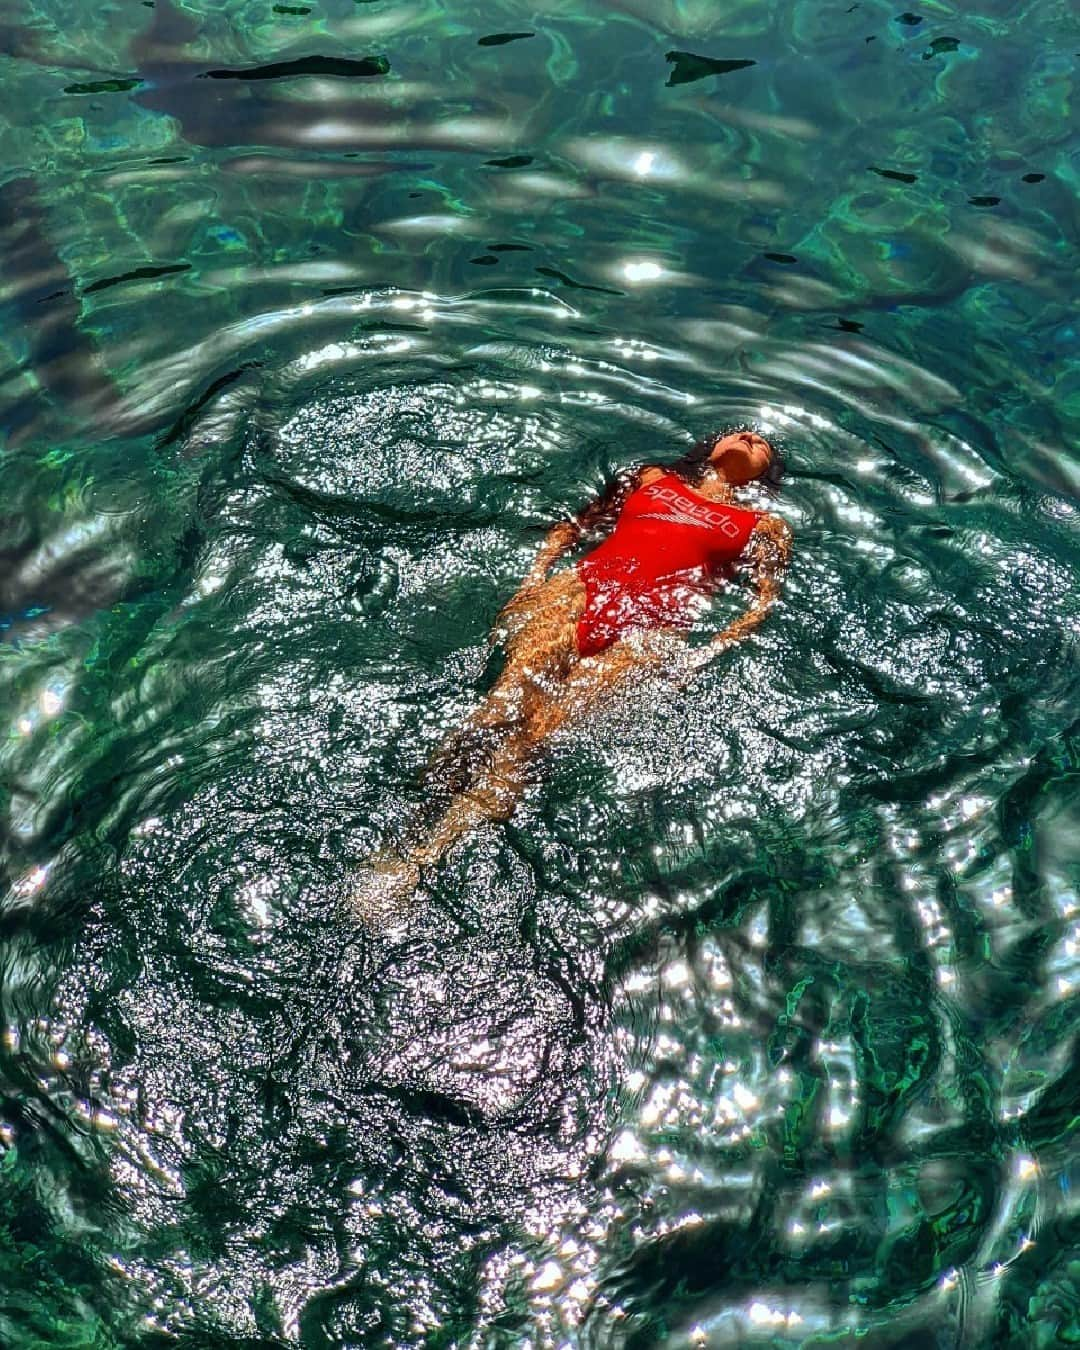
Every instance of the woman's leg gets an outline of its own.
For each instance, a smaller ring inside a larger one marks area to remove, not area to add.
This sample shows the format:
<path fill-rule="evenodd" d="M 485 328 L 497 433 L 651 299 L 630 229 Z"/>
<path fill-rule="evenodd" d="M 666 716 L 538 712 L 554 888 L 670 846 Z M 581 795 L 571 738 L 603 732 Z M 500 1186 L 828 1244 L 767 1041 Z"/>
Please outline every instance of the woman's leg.
<path fill-rule="evenodd" d="M 542 737 L 551 704 L 559 700 L 564 680 L 577 660 L 576 628 L 585 603 L 584 587 L 574 570 L 560 572 L 520 598 L 500 616 L 506 629 L 507 664 L 482 704 L 434 756 L 425 779 L 433 787 L 449 791 L 449 801 L 430 828 L 397 849 L 383 852 L 350 888 L 349 901 L 356 913 L 370 923 L 391 921 L 400 914 L 406 901 L 419 882 L 420 866 L 435 863 L 454 842 L 482 822 L 509 818 L 527 783 L 529 763 Z"/>
<path fill-rule="evenodd" d="M 457 839 L 483 820 L 507 819 L 526 784 L 528 765 L 552 703 L 559 699 L 565 678 L 577 661 L 576 628 L 585 604 L 584 586 L 574 570 L 557 573 L 503 614 L 507 657 L 504 669 L 483 702 L 434 757 L 427 779 L 435 786 L 448 785 L 453 796 L 435 826 L 408 853 L 424 865 L 435 861 Z"/>
<path fill-rule="evenodd" d="M 544 709 L 538 709 L 533 724 L 533 733 L 540 739 L 545 739 L 566 724 L 579 720 L 616 693 L 630 676 L 641 676 L 650 671 L 662 670 L 685 640 L 676 629 L 663 629 L 633 635 L 618 641 L 604 651 L 578 661 L 563 680 L 557 696 Z"/>
<path fill-rule="evenodd" d="M 494 752 L 498 740 L 529 719 L 536 705 L 549 696 L 576 656 L 575 628 L 585 603 L 584 587 L 573 570 L 558 573 L 533 590 L 519 596 L 500 614 L 499 627 L 506 654 L 504 669 L 482 702 L 433 754 L 425 772 L 425 781 L 436 789 L 462 791 Z"/>
<path fill-rule="evenodd" d="M 683 636 L 675 629 L 655 630 L 625 638 L 601 653 L 585 658 L 576 657 L 576 635 L 572 627 L 569 636 L 575 642 L 568 659 L 564 634 L 543 656 L 535 642 L 512 650 L 502 680 L 503 694 L 493 707 L 501 712 L 505 696 L 521 714 L 511 721 L 467 787 L 457 792 L 436 826 L 409 855 L 422 866 L 437 860 L 452 843 L 483 821 L 508 819 L 527 784 L 530 761 L 548 738 L 564 725 L 581 719 L 622 686 L 628 677 L 663 668 L 684 645 Z M 479 719 L 488 715 L 490 699 L 476 714 Z"/>

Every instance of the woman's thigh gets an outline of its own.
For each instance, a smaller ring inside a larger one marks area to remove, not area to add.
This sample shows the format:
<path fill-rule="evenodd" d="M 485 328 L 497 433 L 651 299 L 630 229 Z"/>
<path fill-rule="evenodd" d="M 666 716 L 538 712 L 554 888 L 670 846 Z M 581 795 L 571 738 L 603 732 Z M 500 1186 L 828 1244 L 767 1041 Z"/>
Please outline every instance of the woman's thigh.
<path fill-rule="evenodd" d="M 504 644 L 507 655 L 506 675 L 513 669 L 529 668 L 537 677 L 550 676 L 558 679 L 567 672 L 577 659 L 577 626 L 585 607 L 585 587 L 573 568 L 552 575 L 539 586 L 517 600 L 503 612 Z"/>
<path fill-rule="evenodd" d="M 537 586 L 519 593 L 504 609 L 500 617 L 508 651 L 523 642 L 532 642 L 569 624 L 575 628 L 584 610 L 586 597 L 585 586 L 574 567 L 555 572 Z"/>
<path fill-rule="evenodd" d="M 598 704 L 612 697 L 624 696 L 634 688 L 634 681 L 649 672 L 659 672 L 685 646 L 685 641 L 678 629 L 665 628 L 630 635 L 617 641 L 604 651 L 578 660 L 563 678 L 558 697 L 545 712 L 542 734 L 550 734 L 560 726 L 588 715 Z"/>

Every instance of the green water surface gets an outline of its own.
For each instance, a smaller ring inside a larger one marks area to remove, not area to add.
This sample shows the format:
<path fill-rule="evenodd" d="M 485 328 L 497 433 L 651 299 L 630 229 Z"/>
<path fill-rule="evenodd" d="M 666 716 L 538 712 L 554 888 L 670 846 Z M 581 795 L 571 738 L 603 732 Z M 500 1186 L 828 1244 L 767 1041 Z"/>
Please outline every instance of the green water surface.
<path fill-rule="evenodd" d="M 935 0 L 910 12 L 873 0 L 461 0 L 106 0 L 9 0 L 0 18 L 0 1337 L 4 1350 L 323 1347 L 632 1350 L 655 1346 L 1055 1347 L 1080 1343 L 1080 1214 L 1076 1205 L 1080 962 L 1078 639 L 1080 335 L 1077 318 L 1079 19 L 1065 0 Z M 341 884 L 423 802 L 422 765 L 498 671 L 487 634 L 550 524 L 585 504 L 619 468 L 676 455 L 708 430 L 749 424 L 784 448 L 790 474 L 777 504 L 796 540 L 783 602 L 756 635 L 681 689 L 644 680 L 589 724 L 562 731 L 513 819 L 477 832 L 448 855 L 398 929 L 372 934 L 347 921 Z"/>

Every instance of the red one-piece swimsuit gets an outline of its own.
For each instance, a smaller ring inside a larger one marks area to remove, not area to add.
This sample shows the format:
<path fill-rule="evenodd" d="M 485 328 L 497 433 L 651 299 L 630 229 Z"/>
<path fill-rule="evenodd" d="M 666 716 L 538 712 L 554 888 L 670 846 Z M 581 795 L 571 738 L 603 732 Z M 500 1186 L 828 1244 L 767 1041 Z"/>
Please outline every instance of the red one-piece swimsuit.
<path fill-rule="evenodd" d="M 576 564 L 586 590 L 586 604 L 576 630 L 580 656 L 600 653 L 631 630 L 666 627 L 691 628 L 696 607 L 745 548 L 754 527 L 764 513 L 712 501 L 691 490 L 676 474 L 668 474 L 634 491 L 624 505 L 612 534 Z"/>

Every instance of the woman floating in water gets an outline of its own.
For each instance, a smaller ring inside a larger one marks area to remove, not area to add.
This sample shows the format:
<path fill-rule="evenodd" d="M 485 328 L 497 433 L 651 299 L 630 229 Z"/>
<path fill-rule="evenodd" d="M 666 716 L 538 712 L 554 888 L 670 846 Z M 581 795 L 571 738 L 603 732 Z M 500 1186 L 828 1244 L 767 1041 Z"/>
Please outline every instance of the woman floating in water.
<path fill-rule="evenodd" d="M 381 853 L 352 885 L 350 898 L 355 911 L 370 922 L 391 919 L 419 884 L 422 868 L 434 864 L 453 843 L 482 822 L 508 819 L 527 784 L 530 765 L 549 737 L 563 725 L 588 713 L 602 697 L 638 674 L 659 669 L 684 678 L 726 646 L 742 639 L 759 624 L 779 594 L 779 581 L 790 557 L 790 529 L 779 516 L 738 506 L 734 491 L 759 478 L 778 484 L 781 464 L 771 444 L 758 435 L 747 432 L 702 440 L 682 459 L 666 467 L 649 466 L 620 476 L 599 500 L 551 530 L 523 583 L 498 617 L 496 629 L 506 649 L 506 666 L 481 706 L 439 752 L 429 770 L 429 781 L 444 793 L 444 807 L 433 824 L 396 850 Z M 757 593 L 746 612 L 704 646 L 690 647 L 682 636 L 703 602 L 740 558 L 749 563 Z M 569 568 L 549 574 L 555 562 L 586 537 L 602 532 L 607 536 Z"/>

